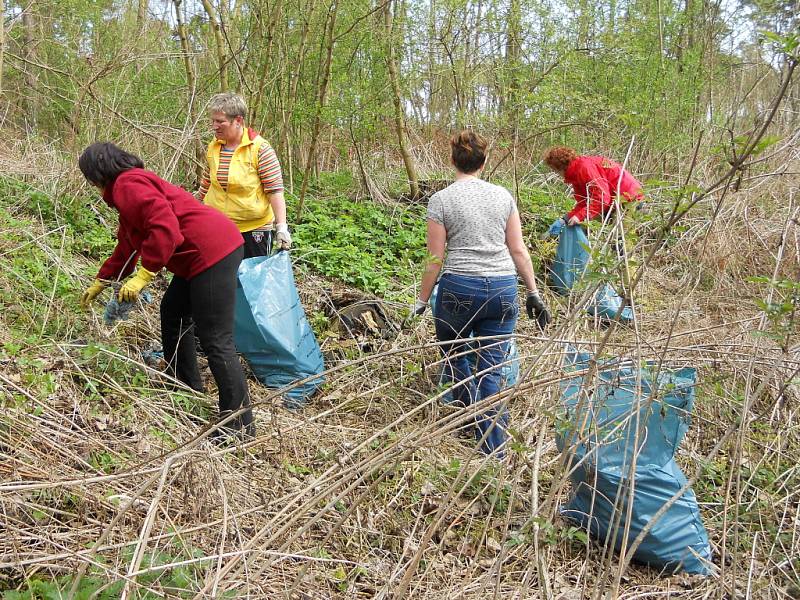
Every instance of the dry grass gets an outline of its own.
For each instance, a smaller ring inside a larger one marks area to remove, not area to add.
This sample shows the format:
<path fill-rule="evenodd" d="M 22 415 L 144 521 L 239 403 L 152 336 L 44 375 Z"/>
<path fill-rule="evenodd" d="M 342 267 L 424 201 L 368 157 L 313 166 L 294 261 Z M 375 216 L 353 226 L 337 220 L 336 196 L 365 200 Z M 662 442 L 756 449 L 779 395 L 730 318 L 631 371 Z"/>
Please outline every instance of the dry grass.
<path fill-rule="evenodd" d="M 435 388 L 439 357 L 429 320 L 418 321 L 392 341 L 373 340 L 371 353 L 359 352 L 358 344 L 331 337 L 323 341 L 329 368 L 325 389 L 306 409 L 295 412 L 284 409 L 278 394 L 250 382 L 257 409 L 258 437 L 244 446 L 220 449 L 205 441 L 214 398 L 184 390 L 139 360 L 139 348 L 158 338 L 156 308 L 152 306 L 110 331 L 94 314 L 80 329 L 82 339 L 62 340 L 5 354 L 0 371 L 4 410 L 0 419 L 0 588 L 25 588 L 25 581 L 70 575 L 126 582 L 123 597 L 177 597 L 166 583 L 181 570 L 187 597 L 234 597 L 361 598 L 787 598 L 789 586 L 800 584 L 800 422 L 797 381 L 800 358 L 795 321 L 788 348 L 759 333 L 770 328 L 752 299 L 768 290 L 742 280 L 755 274 L 798 274 L 798 199 L 786 181 L 777 179 L 757 196 L 742 195 L 725 203 L 712 220 L 713 198 L 690 215 L 686 228 L 655 256 L 636 291 L 636 326 L 604 330 L 582 315 L 580 294 L 570 302 L 549 297 L 558 317 L 545 337 L 523 319 L 518 329 L 524 376 L 514 392 L 489 401 L 508 401 L 520 445 L 503 464 L 475 452 L 474 443 L 456 435 L 474 413 L 441 405 Z M 568 525 L 557 516 L 558 505 L 568 494 L 554 441 L 554 410 L 560 398 L 561 360 L 567 343 L 634 360 L 659 359 L 670 365 L 695 365 L 701 383 L 692 427 L 678 457 L 688 476 L 696 475 L 702 512 L 718 561 L 710 578 L 666 577 L 646 568 L 625 565 L 598 546 L 570 539 Z M 297 278 L 307 311 L 324 310 L 332 284 L 309 273 Z M 0 342 L 13 340 L 9 323 L 0 314 Z M 86 339 L 104 343 L 88 352 Z M 161 564 L 151 566 L 151 558 L 161 552 Z"/>

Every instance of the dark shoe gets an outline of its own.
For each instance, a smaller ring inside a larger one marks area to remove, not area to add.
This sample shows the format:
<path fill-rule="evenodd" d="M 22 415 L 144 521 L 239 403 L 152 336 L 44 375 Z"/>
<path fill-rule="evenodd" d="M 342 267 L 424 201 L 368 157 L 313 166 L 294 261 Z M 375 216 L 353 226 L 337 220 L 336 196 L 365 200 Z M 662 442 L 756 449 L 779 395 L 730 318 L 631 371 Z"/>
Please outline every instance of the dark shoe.
<path fill-rule="evenodd" d="M 243 427 L 241 426 L 241 418 L 234 418 L 221 427 L 216 428 L 210 433 L 209 438 L 211 442 L 218 446 L 223 447 L 239 442 L 246 442 L 255 438 L 256 434 L 255 422 L 251 422 Z M 226 411 L 219 417 L 218 422 L 222 421 L 230 414 L 230 411 Z"/>

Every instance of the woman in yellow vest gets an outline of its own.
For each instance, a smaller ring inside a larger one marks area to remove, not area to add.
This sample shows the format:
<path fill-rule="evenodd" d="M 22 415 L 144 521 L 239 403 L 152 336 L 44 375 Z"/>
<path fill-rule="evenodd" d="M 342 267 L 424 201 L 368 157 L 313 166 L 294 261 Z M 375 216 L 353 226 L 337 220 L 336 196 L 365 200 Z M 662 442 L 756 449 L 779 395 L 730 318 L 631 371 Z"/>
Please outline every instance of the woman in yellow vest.
<path fill-rule="evenodd" d="M 247 107 L 243 98 L 236 93 L 225 92 L 212 97 L 209 109 L 215 139 L 208 145 L 207 154 L 208 167 L 201 182 L 201 187 L 197 194 L 198 199 L 224 213 L 237 225 L 244 239 L 244 258 L 270 255 L 274 231 L 276 244 L 282 249 L 290 249 L 291 238 L 288 228 L 281 170 L 276 154 L 268 142 L 252 129 L 244 125 Z"/>

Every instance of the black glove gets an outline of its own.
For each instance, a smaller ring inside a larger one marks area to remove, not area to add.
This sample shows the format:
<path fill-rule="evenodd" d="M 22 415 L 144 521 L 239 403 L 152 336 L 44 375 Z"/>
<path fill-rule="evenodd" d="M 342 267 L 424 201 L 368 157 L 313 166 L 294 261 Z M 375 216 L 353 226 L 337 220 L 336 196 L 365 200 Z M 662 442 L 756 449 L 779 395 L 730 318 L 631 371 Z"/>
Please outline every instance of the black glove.
<path fill-rule="evenodd" d="M 529 318 L 533 319 L 535 318 L 540 329 L 544 330 L 551 320 L 551 316 L 550 313 L 537 293 L 529 292 L 527 296 L 526 304 L 526 308 Z"/>

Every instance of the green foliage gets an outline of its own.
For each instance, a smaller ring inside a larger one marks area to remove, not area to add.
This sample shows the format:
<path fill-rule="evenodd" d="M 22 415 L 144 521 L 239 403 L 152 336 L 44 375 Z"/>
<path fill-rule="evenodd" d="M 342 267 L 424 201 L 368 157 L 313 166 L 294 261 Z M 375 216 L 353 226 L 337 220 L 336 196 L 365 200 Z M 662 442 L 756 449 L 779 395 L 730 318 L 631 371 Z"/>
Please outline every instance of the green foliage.
<path fill-rule="evenodd" d="M 491 464 L 485 465 L 465 478 L 461 475 L 462 465 L 460 459 L 454 458 L 443 468 L 438 469 L 429 473 L 431 481 L 438 481 L 443 488 L 449 486 L 455 478 L 459 478 L 458 489 L 464 488 L 460 497 L 466 500 L 484 500 L 490 504 L 490 511 L 494 514 L 504 514 L 508 509 L 512 494 L 512 485 L 506 481 L 501 481 L 501 469 L 496 465 Z"/>
<path fill-rule="evenodd" d="M 519 190 L 517 200 L 523 227 L 523 232 L 527 238 L 539 238 L 546 233 L 552 223 L 571 209 L 573 204 L 572 198 L 566 194 L 566 186 L 550 187 L 545 188 L 529 186 L 522 186 Z"/>
<path fill-rule="evenodd" d="M 85 282 L 75 277 L 75 257 L 82 255 L 98 260 L 108 255 L 114 246 L 113 235 L 81 198 L 53 198 L 24 183 L 0 176 L 0 221 L 3 225 L 0 243 L 0 266 L 10 284 L 0 288 L 0 301 L 10 308 L 6 314 L 8 323 L 20 332 L 54 335 L 77 326 L 71 317 L 76 311 L 79 294 Z M 92 276 L 87 274 L 86 281 Z"/>
<path fill-rule="evenodd" d="M 535 536 L 539 537 L 540 541 L 549 546 L 555 546 L 561 543 L 586 545 L 590 542 L 587 532 L 573 525 L 564 525 L 560 523 L 555 523 L 543 517 L 534 517 L 519 531 L 511 533 L 508 545 L 512 547 L 531 544 Z"/>
<path fill-rule="evenodd" d="M 797 60 L 798 58 L 798 49 L 800 49 L 800 33 L 794 32 L 784 35 L 774 32 L 766 31 L 759 32 L 764 39 L 772 43 L 777 50 L 782 53 Z"/>
<path fill-rule="evenodd" d="M 792 335 L 796 335 L 798 331 L 798 307 L 800 307 L 800 282 L 790 279 L 782 279 L 776 280 L 763 276 L 749 278 L 752 283 L 764 284 L 773 288 L 774 294 L 772 299 L 756 299 L 756 305 L 766 316 L 770 327 L 761 334 L 773 339 L 787 351 Z"/>
<path fill-rule="evenodd" d="M 427 257 L 423 208 L 419 206 L 398 207 L 393 212 L 366 202 L 358 202 L 339 196 L 332 198 L 315 200 L 307 203 L 303 222 L 295 226 L 293 234 L 299 258 L 318 272 L 374 293 L 384 293 L 400 283 L 409 282 L 420 276 Z"/>
<path fill-rule="evenodd" d="M 21 210 L 28 216 L 37 220 L 49 230 L 65 229 L 69 249 L 73 252 L 94 259 L 105 259 L 115 247 L 114 232 L 101 222 L 101 218 L 114 223 L 112 212 L 100 199 L 80 196 L 54 198 L 22 182 L 0 176 L 0 204 L 16 210 Z M 46 238 L 53 241 L 53 232 Z"/>
<path fill-rule="evenodd" d="M 205 571 L 204 562 L 197 562 L 171 567 L 170 564 L 189 558 L 201 558 L 205 555 L 198 549 L 188 549 L 181 552 L 182 558 L 163 552 L 146 553 L 140 566 L 140 570 L 149 570 L 137 576 L 137 585 L 133 587 L 133 597 L 142 600 L 154 600 L 158 598 L 192 598 L 202 585 Z M 74 575 L 66 575 L 53 579 L 34 578 L 26 580 L 23 589 L 4 591 L 0 597 L 4 600 L 62 600 L 67 597 L 74 581 Z M 79 600 L 114 600 L 120 597 L 125 581 L 121 579 L 109 581 L 104 577 L 100 567 L 93 567 L 89 573 L 81 579 L 75 595 L 70 597 Z M 131 547 L 124 551 L 125 561 L 130 563 L 133 551 Z M 230 591 L 223 595 L 224 599 L 234 597 Z"/>

